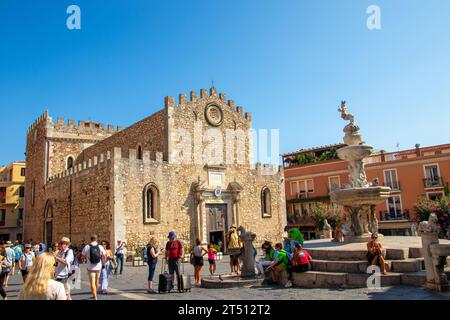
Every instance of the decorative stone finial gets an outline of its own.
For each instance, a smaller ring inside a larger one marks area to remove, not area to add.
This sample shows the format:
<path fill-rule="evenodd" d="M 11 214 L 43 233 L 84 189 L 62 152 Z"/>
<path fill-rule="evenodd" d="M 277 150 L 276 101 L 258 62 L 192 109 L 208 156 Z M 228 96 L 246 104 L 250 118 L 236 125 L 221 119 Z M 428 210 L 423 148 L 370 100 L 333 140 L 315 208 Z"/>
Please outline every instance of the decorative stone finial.
<path fill-rule="evenodd" d="M 422 233 L 438 233 L 439 231 L 439 225 L 437 224 L 438 220 L 437 216 L 433 213 L 431 213 L 428 221 L 424 221 L 420 222 L 419 227 L 419 232 Z"/>
<path fill-rule="evenodd" d="M 345 126 L 343 130 L 345 134 L 344 139 L 343 139 L 345 144 L 350 145 L 358 145 L 363 144 L 362 137 L 359 132 L 360 128 L 355 124 L 354 116 L 351 114 L 347 112 L 346 100 L 343 100 L 339 109 L 338 110 L 341 114 L 342 119 L 350 121 L 350 123 L 349 124 Z"/>

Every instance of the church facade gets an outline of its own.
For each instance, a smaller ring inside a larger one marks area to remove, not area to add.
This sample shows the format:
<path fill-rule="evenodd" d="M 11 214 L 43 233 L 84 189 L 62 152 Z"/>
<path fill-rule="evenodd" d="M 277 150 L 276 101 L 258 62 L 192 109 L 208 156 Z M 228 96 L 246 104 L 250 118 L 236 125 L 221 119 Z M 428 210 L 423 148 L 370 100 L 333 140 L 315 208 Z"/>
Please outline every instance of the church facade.
<path fill-rule="evenodd" d="M 210 241 L 226 248 L 225 233 L 232 224 L 241 225 L 257 234 L 257 240 L 281 240 L 283 229 L 286 223 L 286 211 L 283 168 L 259 164 L 252 165 L 251 116 L 213 88 L 191 93 L 189 98 L 180 93 L 177 105 L 172 97 L 166 97 L 164 108 L 152 115 L 124 129 L 92 122 L 79 121 L 77 126 L 72 119 L 65 123 L 61 117 L 54 122 L 46 111 L 28 130 L 26 153 L 27 168 L 25 190 L 24 238 L 51 243 L 63 236 L 69 236 L 75 244 L 88 241 L 92 232 L 113 244 L 120 239 L 132 247 L 145 244 L 153 235 L 163 244 L 169 231 L 174 230 L 181 239 L 191 244 L 198 237 L 205 243 Z"/>

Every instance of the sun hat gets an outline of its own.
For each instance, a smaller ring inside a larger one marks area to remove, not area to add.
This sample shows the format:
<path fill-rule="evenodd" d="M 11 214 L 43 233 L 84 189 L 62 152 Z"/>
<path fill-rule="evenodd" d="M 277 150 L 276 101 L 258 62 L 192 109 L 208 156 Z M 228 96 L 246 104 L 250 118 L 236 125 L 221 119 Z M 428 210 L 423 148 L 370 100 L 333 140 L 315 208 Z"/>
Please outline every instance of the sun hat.
<path fill-rule="evenodd" d="M 25 248 L 31 248 L 32 247 L 31 244 L 25 244 Z"/>
<path fill-rule="evenodd" d="M 70 239 L 67 237 L 62 237 L 60 241 L 61 242 L 69 244 L 70 243 Z"/>
<path fill-rule="evenodd" d="M 176 233 L 174 231 L 170 231 L 168 235 L 169 240 L 170 239 L 172 239 L 176 238 Z"/>
<path fill-rule="evenodd" d="M 230 228 L 232 228 L 237 229 L 237 228 L 236 224 L 232 224 Z"/>
<path fill-rule="evenodd" d="M 8 247 L 12 246 L 12 242 L 11 241 L 7 241 L 6 244 L 7 248 Z"/>

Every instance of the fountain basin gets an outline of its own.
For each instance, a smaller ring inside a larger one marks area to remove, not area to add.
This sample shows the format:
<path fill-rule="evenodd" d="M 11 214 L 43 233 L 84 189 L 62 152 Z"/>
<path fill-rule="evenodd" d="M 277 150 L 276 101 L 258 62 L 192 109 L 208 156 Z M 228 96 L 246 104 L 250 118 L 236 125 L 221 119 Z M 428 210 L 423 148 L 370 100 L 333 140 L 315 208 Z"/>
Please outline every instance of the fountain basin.
<path fill-rule="evenodd" d="M 371 155 L 372 153 L 373 147 L 369 145 L 348 145 L 350 146 L 343 147 L 337 150 L 338 156 L 339 158 L 343 160 L 350 161 L 361 160 Z"/>
<path fill-rule="evenodd" d="M 235 275 L 223 275 L 219 276 L 215 276 L 203 277 L 201 280 L 201 287 L 211 289 L 224 289 L 228 288 L 248 286 L 255 285 L 259 285 L 262 283 L 263 279 L 255 277 L 243 277 Z"/>
<path fill-rule="evenodd" d="M 385 200 L 389 197 L 391 188 L 383 186 L 373 186 L 371 187 L 362 187 L 343 189 L 331 192 L 330 197 L 333 202 L 344 206 L 351 207 L 359 207 L 363 205 L 376 205 L 381 202 Z"/>

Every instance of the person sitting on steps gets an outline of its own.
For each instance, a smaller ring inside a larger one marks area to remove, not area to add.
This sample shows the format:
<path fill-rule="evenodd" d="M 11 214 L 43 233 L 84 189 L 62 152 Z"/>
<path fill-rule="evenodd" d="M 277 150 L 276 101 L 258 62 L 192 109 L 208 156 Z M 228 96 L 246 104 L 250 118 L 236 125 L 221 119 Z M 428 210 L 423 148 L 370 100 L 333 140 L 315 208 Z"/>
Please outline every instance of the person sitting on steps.
<path fill-rule="evenodd" d="M 366 254 L 369 265 L 377 265 L 381 270 L 382 274 L 386 275 L 387 273 L 387 265 L 384 258 L 383 253 L 383 249 L 381 244 L 378 240 L 378 235 L 377 233 L 373 233 L 370 240 L 368 241 L 367 246 L 367 254 Z"/>
<path fill-rule="evenodd" d="M 277 253 L 276 257 L 272 263 L 268 266 L 266 270 L 270 270 L 272 273 L 272 282 L 277 283 L 280 275 L 283 271 L 287 270 L 289 263 L 289 259 L 287 255 L 287 252 L 283 249 L 283 245 L 280 243 L 275 244 L 275 249 Z"/>

